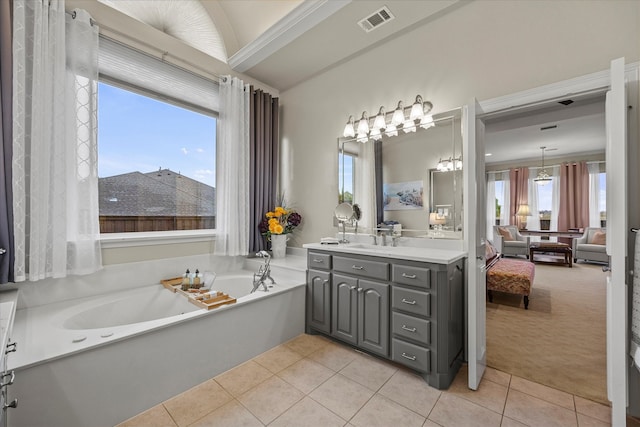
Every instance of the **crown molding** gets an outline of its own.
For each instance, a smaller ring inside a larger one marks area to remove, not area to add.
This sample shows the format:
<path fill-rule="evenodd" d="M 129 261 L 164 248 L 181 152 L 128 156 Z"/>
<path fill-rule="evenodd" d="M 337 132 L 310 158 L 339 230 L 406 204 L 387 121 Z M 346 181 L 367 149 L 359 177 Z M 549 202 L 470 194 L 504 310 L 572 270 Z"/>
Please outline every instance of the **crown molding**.
<path fill-rule="evenodd" d="M 242 73 L 250 69 L 315 26 L 322 21 L 353 1 L 351 0 L 314 0 L 305 1 L 271 27 L 256 39 L 241 49 L 228 59 L 228 64 L 234 71 Z"/>
<path fill-rule="evenodd" d="M 502 111 L 535 104 L 541 102 L 546 102 L 552 99 L 568 97 L 583 93 L 605 91 L 609 88 L 610 82 L 610 69 L 601 71 L 531 89 L 479 102 L 485 115 Z M 640 67 L 640 62 L 636 62 L 625 65 L 625 75 L 629 75 L 637 72 Z"/>

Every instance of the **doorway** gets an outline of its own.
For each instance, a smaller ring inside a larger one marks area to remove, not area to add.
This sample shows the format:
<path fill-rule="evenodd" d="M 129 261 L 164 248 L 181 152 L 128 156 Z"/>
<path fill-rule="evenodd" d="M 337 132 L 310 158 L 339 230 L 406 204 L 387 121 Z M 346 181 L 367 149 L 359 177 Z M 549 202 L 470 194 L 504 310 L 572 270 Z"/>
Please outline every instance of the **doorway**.
<path fill-rule="evenodd" d="M 588 264 L 581 261 L 570 268 L 564 266 L 536 263 L 536 272 L 528 310 L 524 310 L 521 297 L 507 294 L 494 294 L 494 303 L 487 303 L 487 365 L 531 381 L 602 403 L 607 403 L 606 376 L 606 275 L 599 264 Z M 538 103 L 531 106 L 484 116 L 486 149 L 485 170 L 496 179 L 488 182 L 494 185 L 495 200 L 487 200 L 487 204 L 496 208 L 496 224 L 510 222 L 502 191 L 509 185 L 501 179 L 508 179 L 508 169 L 513 168 L 526 168 L 529 172 L 529 204 L 531 211 L 527 222 L 529 231 L 549 230 L 552 223 L 557 230 L 557 222 L 551 219 L 557 212 L 558 185 L 553 183 L 538 186 L 533 180 L 542 170 L 540 146 L 545 148 L 544 170 L 558 180 L 556 165 L 567 162 L 586 161 L 592 171 L 605 172 L 605 91 L 595 91 L 580 95 Z M 606 197 L 600 196 L 598 217 L 606 218 Z M 490 221 L 487 221 L 487 238 L 492 241 Z M 527 236 L 532 242 L 539 241 L 540 236 Z M 550 255 L 542 255 L 541 260 L 550 260 Z"/>

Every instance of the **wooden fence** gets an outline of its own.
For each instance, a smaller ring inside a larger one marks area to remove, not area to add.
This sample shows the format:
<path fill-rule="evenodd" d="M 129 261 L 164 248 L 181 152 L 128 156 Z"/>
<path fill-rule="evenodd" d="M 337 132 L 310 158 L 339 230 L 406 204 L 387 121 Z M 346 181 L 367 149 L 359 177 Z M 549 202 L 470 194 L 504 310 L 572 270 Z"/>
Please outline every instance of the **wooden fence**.
<path fill-rule="evenodd" d="M 185 230 L 208 229 L 215 229 L 215 217 L 187 216 L 100 216 L 100 233 L 107 233 L 136 232 L 159 231 Z"/>

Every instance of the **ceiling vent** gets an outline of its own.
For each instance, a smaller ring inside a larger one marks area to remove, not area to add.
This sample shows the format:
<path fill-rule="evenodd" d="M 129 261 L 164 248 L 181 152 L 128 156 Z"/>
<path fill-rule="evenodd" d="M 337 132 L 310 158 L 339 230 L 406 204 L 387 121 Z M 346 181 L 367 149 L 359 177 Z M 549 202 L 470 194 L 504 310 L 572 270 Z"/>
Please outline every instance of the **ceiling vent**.
<path fill-rule="evenodd" d="M 383 7 L 369 16 L 365 18 L 358 22 L 358 24 L 361 28 L 367 32 L 369 32 L 377 28 L 395 18 L 387 6 L 383 6 Z"/>

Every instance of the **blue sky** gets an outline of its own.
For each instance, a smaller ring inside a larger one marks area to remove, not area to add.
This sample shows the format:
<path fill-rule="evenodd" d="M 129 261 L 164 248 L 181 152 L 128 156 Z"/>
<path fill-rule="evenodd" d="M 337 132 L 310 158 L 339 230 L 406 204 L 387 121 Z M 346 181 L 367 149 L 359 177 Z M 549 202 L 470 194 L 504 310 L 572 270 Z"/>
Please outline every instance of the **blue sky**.
<path fill-rule="evenodd" d="M 161 168 L 179 172 L 183 175 L 215 187 L 215 165 L 216 119 L 208 116 L 178 107 L 108 85 L 99 83 L 98 147 L 99 177 L 107 177 L 135 171 L 145 173 L 155 171 Z"/>

